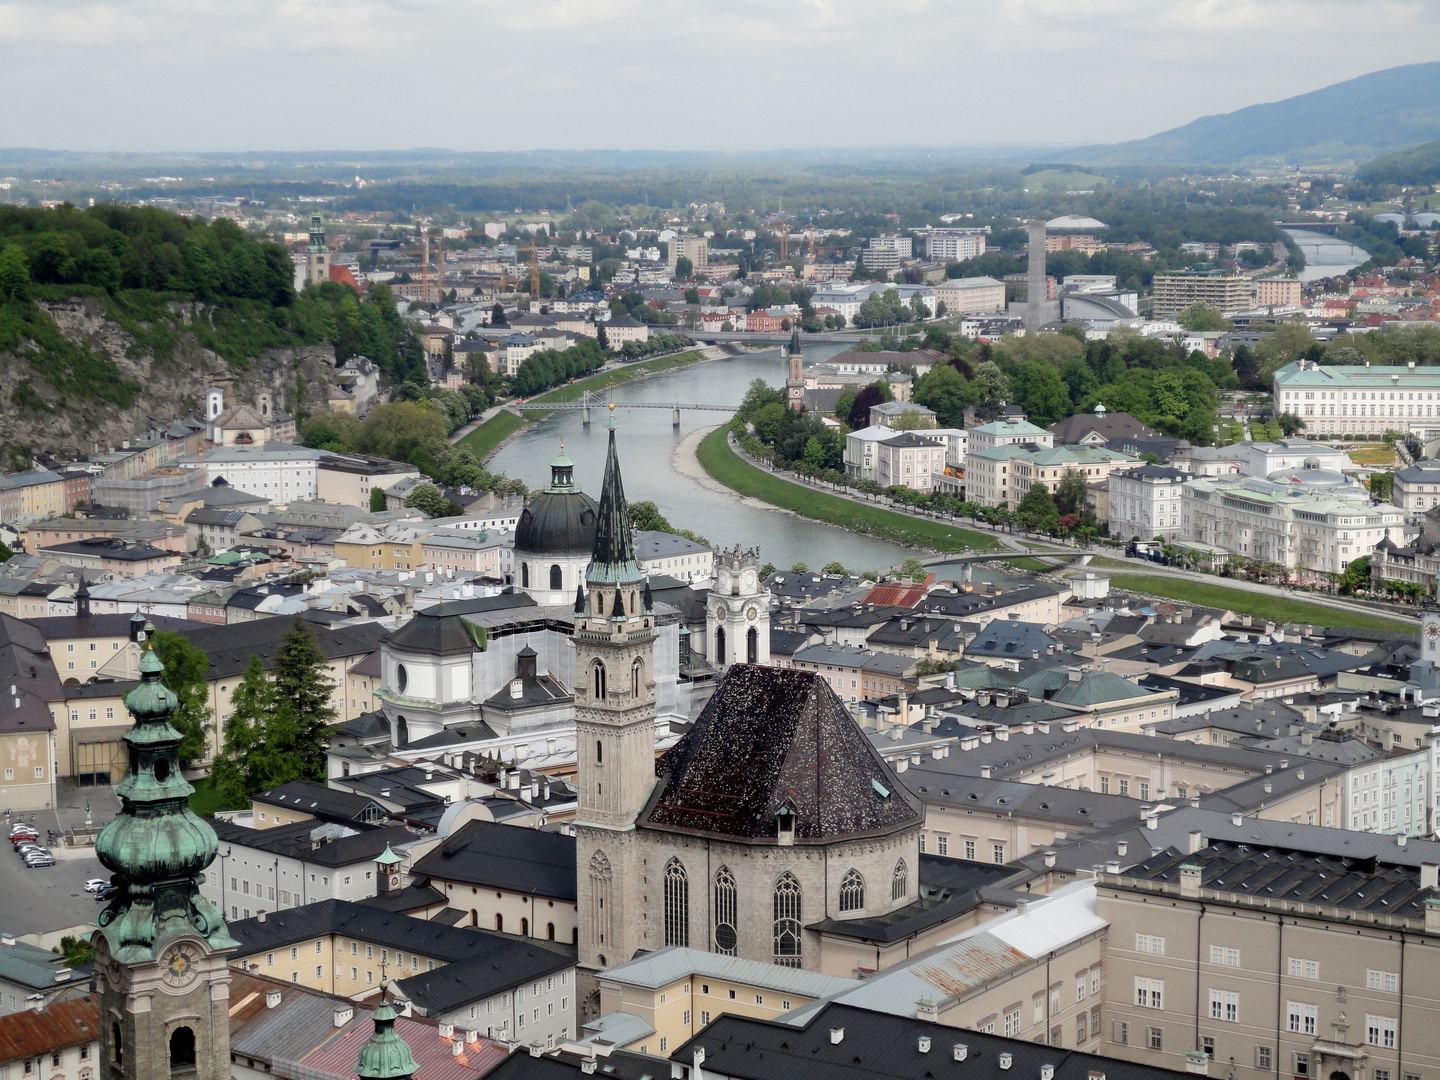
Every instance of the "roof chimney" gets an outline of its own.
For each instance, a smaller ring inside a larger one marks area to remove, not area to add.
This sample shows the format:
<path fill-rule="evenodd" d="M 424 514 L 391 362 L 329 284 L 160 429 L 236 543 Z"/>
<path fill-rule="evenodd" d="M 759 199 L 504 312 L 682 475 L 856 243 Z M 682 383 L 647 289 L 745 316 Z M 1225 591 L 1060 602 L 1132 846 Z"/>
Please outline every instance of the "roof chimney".
<path fill-rule="evenodd" d="M 1243 824 L 1243 814 L 1238 811 L 1231 813 L 1231 822 L 1233 827 L 1241 827 Z"/>
<path fill-rule="evenodd" d="M 999 1067 L 1003 1070 L 1009 1070 L 1012 1064 L 1013 1058 L 1011 1052 L 1004 1052 L 999 1055 L 998 1061 Z"/>
<path fill-rule="evenodd" d="M 831 1045 L 838 1045 L 844 1040 L 844 1027 L 839 1028 L 831 1028 L 829 1033 Z"/>
<path fill-rule="evenodd" d="M 281 1003 L 282 997 L 282 991 L 275 989 L 271 989 L 266 992 L 265 1004 L 267 1009 L 274 1009 Z"/>
<path fill-rule="evenodd" d="M 1420 870 L 1420 888 L 1425 889 L 1433 889 L 1440 888 L 1440 864 L 1432 863 L 1422 863 Z"/>
<path fill-rule="evenodd" d="M 1192 854 L 1198 852 L 1205 846 L 1203 831 L 1198 830 L 1191 830 L 1188 835 L 1188 853 Z"/>
<path fill-rule="evenodd" d="M 918 1038 L 918 1052 L 924 1054 L 929 1052 L 931 1048 L 931 1037 L 927 1035 L 923 1035 Z"/>
<path fill-rule="evenodd" d="M 958 1061 L 964 1061 L 968 1056 L 968 1045 L 963 1043 L 958 1043 L 953 1046 L 952 1050 L 953 1060 Z"/>
<path fill-rule="evenodd" d="M 1181 865 L 1179 869 L 1180 885 L 1180 893 L 1182 897 L 1191 898 L 1198 898 L 1202 882 L 1202 868 L 1198 865 L 1186 863 Z"/>
<path fill-rule="evenodd" d="M 336 1028 L 342 1028 L 353 1018 L 354 1012 L 353 1006 L 343 1005 L 337 1003 L 333 1012 L 333 1026 Z"/>

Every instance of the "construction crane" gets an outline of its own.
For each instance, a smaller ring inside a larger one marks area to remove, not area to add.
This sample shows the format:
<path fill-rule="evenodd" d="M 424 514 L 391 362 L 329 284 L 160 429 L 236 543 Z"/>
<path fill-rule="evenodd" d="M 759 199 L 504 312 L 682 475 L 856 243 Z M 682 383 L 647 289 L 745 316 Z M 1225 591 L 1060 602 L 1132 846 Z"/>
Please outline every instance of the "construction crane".
<path fill-rule="evenodd" d="M 531 300 L 538 304 L 540 297 L 540 274 L 537 257 L 538 243 L 532 236 L 532 245 L 528 249 L 522 248 L 516 250 L 517 257 L 520 253 L 528 250 L 530 257 L 528 261 L 531 280 Z M 502 267 L 502 277 L 504 272 Z"/>

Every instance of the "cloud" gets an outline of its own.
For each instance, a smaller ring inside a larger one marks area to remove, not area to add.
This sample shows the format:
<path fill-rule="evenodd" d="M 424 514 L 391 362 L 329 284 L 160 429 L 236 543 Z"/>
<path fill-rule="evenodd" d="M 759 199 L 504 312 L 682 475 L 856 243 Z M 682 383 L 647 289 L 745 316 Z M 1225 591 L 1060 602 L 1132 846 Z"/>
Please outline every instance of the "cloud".
<path fill-rule="evenodd" d="M 1380 68 L 1433 59 L 1440 44 L 1440 11 L 1422 2 L 1338 0 L 898 0 L 733 0 L 711 5 L 687 0 L 537 0 L 524 4 L 486 0 L 8 0 L 0 12 L 0 145 L 79 149 L 156 150 L 452 147 L 463 150 L 554 148 L 758 149 L 820 146 L 1062 144 L 1140 137 L 1209 114 L 1300 93 Z"/>

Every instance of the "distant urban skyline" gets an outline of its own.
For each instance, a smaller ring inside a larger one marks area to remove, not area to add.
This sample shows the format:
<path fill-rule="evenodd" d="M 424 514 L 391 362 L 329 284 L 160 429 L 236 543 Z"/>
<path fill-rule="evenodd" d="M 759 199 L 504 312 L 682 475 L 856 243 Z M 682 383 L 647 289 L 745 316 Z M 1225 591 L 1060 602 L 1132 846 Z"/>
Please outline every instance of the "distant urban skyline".
<path fill-rule="evenodd" d="M 446 148 L 459 150 L 626 149 L 738 151 L 820 147 L 1076 145 L 1139 138 L 1209 115 L 1299 94 L 1372 71 L 1440 57 L 1440 6 L 1415 0 L 1210 0 L 1155 4 L 1137 0 L 1012 0 L 989 3 L 734 0 L 718 7 L 638 0 L 587 4 L 547 0 L 525 5 L 449 0 L 316 0 L 281 5 L 248 0 L 222 5 L 182 0 L 7 0 L 0 10 L 0 146 L 119 152 Z"/>

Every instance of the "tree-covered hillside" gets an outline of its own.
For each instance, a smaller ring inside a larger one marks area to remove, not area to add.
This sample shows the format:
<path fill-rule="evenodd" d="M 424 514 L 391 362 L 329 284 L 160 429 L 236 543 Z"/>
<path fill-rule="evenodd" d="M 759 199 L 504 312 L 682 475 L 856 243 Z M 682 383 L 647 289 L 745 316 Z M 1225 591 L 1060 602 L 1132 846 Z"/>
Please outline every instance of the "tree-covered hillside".
<path fill-rule="evenodd" d="M 123 375 L 115 358 L 87 341 L 75 342 L 63 336 L 42 303 L 84 296 L 101 302 L 105 314 L 135 338 L 128 354 L 171 363 L 187 335 L 240 371 L 268 349 L 331 343 L 339 361 L 364 353 L 396 383 L 424 371 L 423 353 L 398 312 L 388 288 L 376 287 L 363 301 L 352 288 L 329 282 L 296 295 L 290 254 L 281 245 L 259 242 L 228 220 L 202 221 L 151 208 L 102 204 L 84 211 L 68 205 L 47 209 L 0 206 L 0 353 L 12 353 L 32 366 L 34 377 L 52 388 L 48 394 L 27 376 L 10 394 L 10 405 L 54 411 L 97 401 L 129 408 L 141 387 Z"/>

